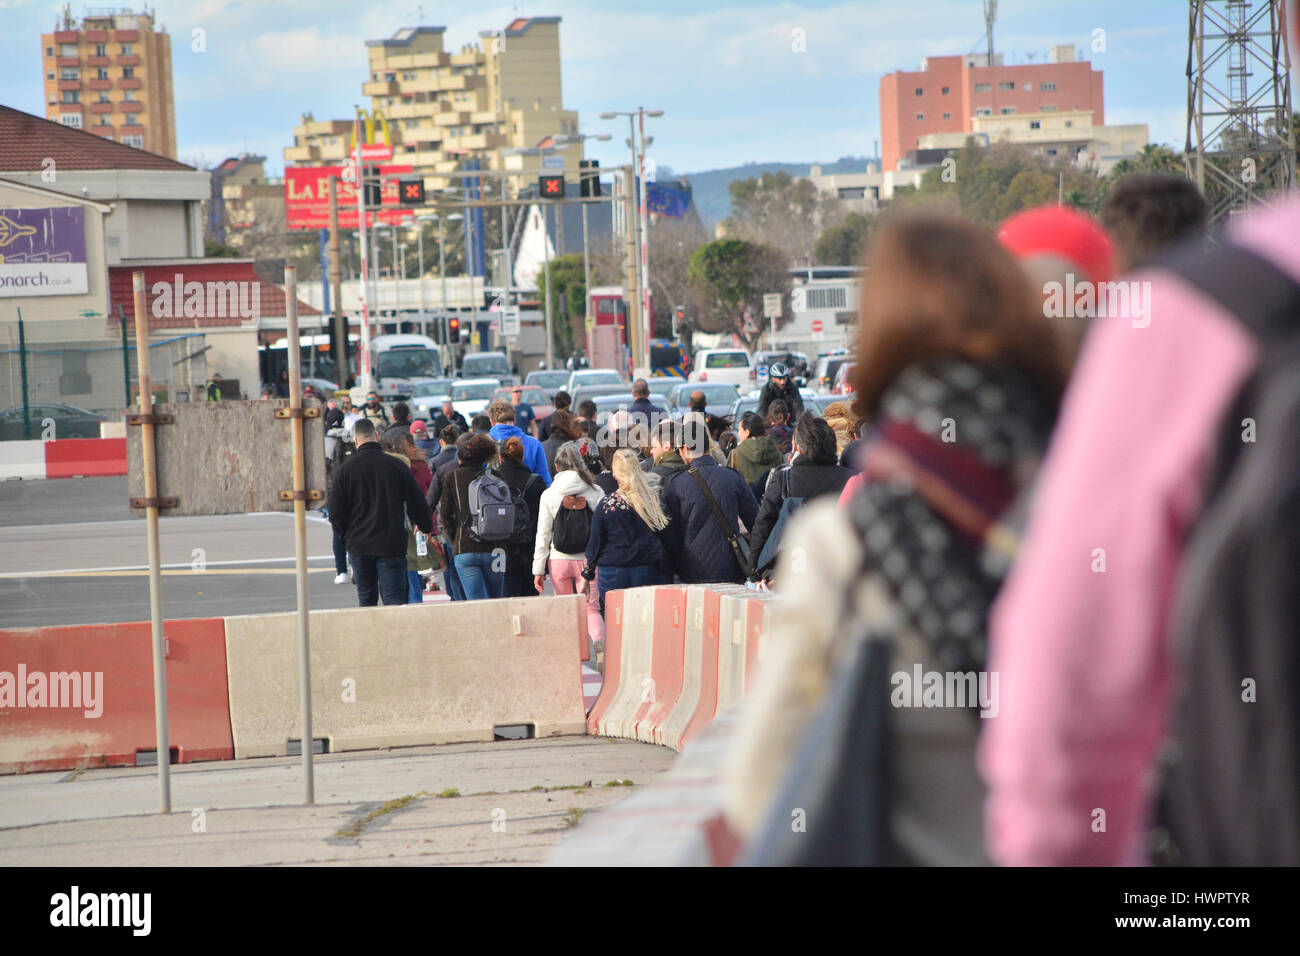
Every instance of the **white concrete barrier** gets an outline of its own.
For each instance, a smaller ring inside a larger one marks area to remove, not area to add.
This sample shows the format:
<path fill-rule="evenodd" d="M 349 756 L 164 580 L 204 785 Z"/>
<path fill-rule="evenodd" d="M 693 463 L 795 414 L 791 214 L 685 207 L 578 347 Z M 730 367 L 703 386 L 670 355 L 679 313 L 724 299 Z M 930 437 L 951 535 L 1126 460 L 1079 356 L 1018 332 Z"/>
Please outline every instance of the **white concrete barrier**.
<path fill-rule="evenodd" d="M 577 636 L 585 624 L 585 595 L 570 595 L 317 611 L 311 613 L 313 737 L 327 739 L 330 751 L 492 740 L 494 727 L 532 724 L 536 737 L 586 733 Z M 300 739 L 296 614 L 286 613 L 226 618 L 226 633 L 231 723 L 236 758 L 287 754 L 288 741 Z"/>
<path fill-rule="evenodd" d="M 44 479 L 46 475 L 46 466 L 45 443 L 37 440 L 0 441 L 0 479 Z"/>

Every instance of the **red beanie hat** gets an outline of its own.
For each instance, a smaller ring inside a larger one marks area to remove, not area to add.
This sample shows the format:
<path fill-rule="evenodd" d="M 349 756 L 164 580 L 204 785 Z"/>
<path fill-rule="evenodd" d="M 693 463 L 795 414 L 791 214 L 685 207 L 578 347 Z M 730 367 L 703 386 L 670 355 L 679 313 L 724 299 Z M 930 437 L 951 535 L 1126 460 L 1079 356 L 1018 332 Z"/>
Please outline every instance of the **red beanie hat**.
<path fill-rule="evenodd" d="M 1102 226 L 1092 216 L 1068 207 L 1054 204 L 1039 207 L 1014 215 L 1002 224 L 997 233 L 999 241 L 1018 258 L 1022 259 L 1041 254 L 1060 256 L 1079 268 L 1088 280 L 1095 282 L 1109 281 L 1114 274 L 1116 266 L 1112 242 Z"/>

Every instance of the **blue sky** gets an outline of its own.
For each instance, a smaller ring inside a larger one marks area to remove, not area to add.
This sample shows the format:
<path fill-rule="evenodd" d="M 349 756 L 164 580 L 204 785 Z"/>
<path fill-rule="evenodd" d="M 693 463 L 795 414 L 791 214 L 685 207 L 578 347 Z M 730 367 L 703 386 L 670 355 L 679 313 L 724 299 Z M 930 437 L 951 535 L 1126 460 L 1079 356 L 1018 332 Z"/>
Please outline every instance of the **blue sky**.
<path fill-rule="evenodd" d="M 403 0 L 382 7 L 332 0 L 160 0 L 155 9 L 172 36 L 180 159 L 211 164 L 240 151 L 263 153 L 276 171 L 300 114 L 309 110 L 319 119 L 350 115 L 366 71 L 364 40 L 390 36 L 397 28 L 421 23 L 447 27 L 446 47 L 453 50 L 519 15 L 560 15 L 565 106 L 579 111 L 583 131 L 615 133 L 611 143 L 588 142 L 589 154 L 609 165 L 623 158 L 625 121 L 600 121 L 598 112 L 646 107 L 666 110 L 650 127 L 653 156 L 680 173 L 752 162 L 833 160 L 846 155 L 873 155 L 879 138 L 878 85 L 883 73 L 919 68 L 921 57 L 983 49 L 983 25 L 980 0 L 866 0 L 817 3 L 712 2 L 708 0 L 548 0 L 543 5 L 460 1 L 419 4 Z M 1185 133 L 1187 6 L 1184 0 L 1001 0 L 995 46 L 1013 63 L 1042 62 L 1050 45 L 1072 42 L 1104 72 L 1107 122 L 1148 122 L 1152 140 L 1181 147 Z M 39 0 L 0 0 L 0 29 L 8 55 L 0 61 L 0 103 L 42 115 L 39 34 L 53 29 L 60 4 Z M 190 43 L 195 29 L 205 30 L 206 52 L 193 52 Z M 1090 50 L 1097 30 L 1104 31 L 1105 52 Z M 793 50 L 794 30 L 804 30 L 805 51 Z"/>

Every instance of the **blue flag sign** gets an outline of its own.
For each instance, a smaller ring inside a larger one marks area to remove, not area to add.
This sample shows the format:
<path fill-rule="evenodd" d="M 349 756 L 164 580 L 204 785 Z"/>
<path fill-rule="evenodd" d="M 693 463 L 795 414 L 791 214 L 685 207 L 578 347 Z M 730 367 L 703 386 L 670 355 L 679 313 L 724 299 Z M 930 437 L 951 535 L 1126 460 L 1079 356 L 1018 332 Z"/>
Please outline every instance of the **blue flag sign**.
<path fill-rule="evenodd" d="M 656 214 L 679 218 L 685 215 L 691 200 L 690 194 L 652 182 L 647 182 L 645 186 L 646 194 L 646 207 L 648 211 Z"/>

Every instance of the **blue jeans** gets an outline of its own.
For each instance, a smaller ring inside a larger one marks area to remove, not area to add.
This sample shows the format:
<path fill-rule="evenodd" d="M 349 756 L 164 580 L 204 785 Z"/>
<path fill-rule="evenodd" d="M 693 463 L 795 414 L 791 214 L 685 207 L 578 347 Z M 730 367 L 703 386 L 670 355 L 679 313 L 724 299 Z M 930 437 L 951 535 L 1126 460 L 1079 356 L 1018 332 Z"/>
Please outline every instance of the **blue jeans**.
<path fill-rule="evenodd" d="M 454 561 L 459 579 L 467 600 L 498 598 L 503 596 L 505 575 L 504 570 L 494 570 L 493 565 L 498 557 L 492 553 L 460 553 L 455 556 Z"/>
<path fill-rule="evenodd" d="M 455 554 L 453 544 L 449 541 L 444 541 L 443 544 L 448 562 L 444 570 L 444 584 L 449 598 L 453 601 L 463 601 L 467 599 L 458 574 L 454 559 Z"/>
<path fill-rule="evenodd" d="M 600 612 L 605 614 L 605 596 L 607 591 L 654 585 L 672 584 L 672 576 L 665 569 L 653 566 L 625 567 L 598 565 L 595 584 L 598 588 Z"/>
<path fill-rule="evenodd" d="M 408 591 L 407 568 L 405 555 L 391 557 L 367 556 L 349 553 L 358 594 L 359 607 L 377 606 L 381 595 L 385 606 L 408 604 Z"/>
<path fill-rule="evenodd" d="M 423 594 L 424 586 L 422 577 L 418 572 L 407 570 L 408 588 L 408 603 L 423 603 Z"/>
<path fill-rule="evenodd" d="M 347 563 L 347 556 L 343 537 L 335 531 L 333 535 L 333 549 L 336 574 L 346 574 L 348 570 Z"/>

